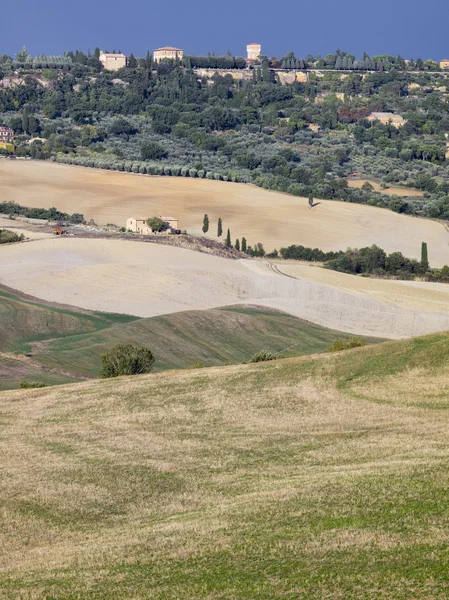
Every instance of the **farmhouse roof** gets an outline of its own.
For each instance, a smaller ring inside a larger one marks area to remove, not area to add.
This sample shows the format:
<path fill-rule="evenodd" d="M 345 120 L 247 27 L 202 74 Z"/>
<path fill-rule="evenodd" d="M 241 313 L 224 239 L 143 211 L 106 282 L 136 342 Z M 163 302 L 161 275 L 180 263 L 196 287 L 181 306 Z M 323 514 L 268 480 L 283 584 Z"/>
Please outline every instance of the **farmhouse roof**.
<path fill-rule="evenodd" d="M 5 131 L 12 132 L 13 130 L 8 126 L 4 125 L 0 125 L 0 131 Z"/>
<path fill-rule="evenodd" d="M 370 116 L 372 116 L 378 118 L 397 118 L 402 119 L 402 116 L 389 112 L 372 112 Z"/>
<path fill-rule="evenodd" d="M 163 47 L 156 49 L 155 52 L 165 50 L 174 51 L 178 51 L 182 52 L 183 50 L 179 48 L 173 47 Z"/>
<path fill-rule="evenodd" d="M 100 55 L 106 57 L 115 57 L 126 58 L 126 56 L 124 54 L 120 53 L 107 53 L 101 52 Z"/>
<path fill-rule="evenodd" d="M 248 44 L 248 46 L 260 46 L 260 44 L 256 42 L 251 42 L 253 43 Z"/>

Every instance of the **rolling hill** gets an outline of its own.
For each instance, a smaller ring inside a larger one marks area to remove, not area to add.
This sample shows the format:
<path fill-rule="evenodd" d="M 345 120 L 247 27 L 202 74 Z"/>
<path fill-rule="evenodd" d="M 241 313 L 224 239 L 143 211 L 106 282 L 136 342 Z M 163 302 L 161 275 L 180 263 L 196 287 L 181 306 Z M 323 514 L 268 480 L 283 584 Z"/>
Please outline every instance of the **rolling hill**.
<path fill-rule="evenodd" d="M 386 343 L 337 354 L 286 359 L 271 363 L 182 371 L 0 394 L 2 477 L 0 481 L 2 556 L 0 583 L 3 598 L 151 598 L 157 600 L 224 598 L 262 600 L 274 598 L 323 599 L 447 599 L 448 577 L 449 496 L 447 484 L 449 388 L 448 384 L 449 334 L 436 334 L 422 338 Z"/>
<path fill-rule="evenodd" d="M 0 349 L 0 389 L 15 389 L 23 379 L 31 382 L 62 383 L 81 378 L 97 377 L 101 367 L 101 356 L 118 343 L 144 344 L 150 347 L 157 359 L 155 370 L 214 366 L 246 361 L 256 352 L 264 348 L 285 355 L 309 354 L 324 351 L 330 347 L 334 339 L 347 339 L 348 334 L 324 328 L 278 311 L 255 306 L 241 306 L 201 311 L 188 311 L 146 319 L 105 313 L 78 312 L 74 309 L 62 308 L 19 297 L 3 290 L 0 294 L 0 323 L 3 333 Z"/>
<path fill-rule="evenodd" d="M 293 243 L 329 251 L 376 244 L 389 252 L 400 251 L 406 256 L 420 258 L 421 241 L 428 242 L 430 264 L 438 268 L 449 262 L 449 234 L 441 223 L 399 214 L 380 208 L 346 202 L 320 200 L 314 210 L 309 210 L 307 199 L 263 189 L 250 185 L 201 179 L 169 177 L 154 177 L 64 165 L 40 161 L 0 161 L 0 179 L 5 197 L 25 206 L 50 208 L 54 207 L 71 214 L 74 209 L 100 224 L 114 223 L 123 227 L 130 216 L 171 215 L 178 219 L 180 228 L 200 235 L 204 214 L 208 213 L 211 225 L 209 235 L 215 238 L 218 217 L 222 218 L 225 229 L 230 228 L 233 240 L 245 236 L 251 246 L 261 241 L 268 252 Z"/>

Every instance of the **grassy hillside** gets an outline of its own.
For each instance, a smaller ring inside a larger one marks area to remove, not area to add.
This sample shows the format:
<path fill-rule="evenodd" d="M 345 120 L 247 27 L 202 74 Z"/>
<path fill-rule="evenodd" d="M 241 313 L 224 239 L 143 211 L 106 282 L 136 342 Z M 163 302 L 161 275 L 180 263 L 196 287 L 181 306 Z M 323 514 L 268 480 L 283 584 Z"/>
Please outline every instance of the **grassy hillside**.
<path fill-rule="evenodd" d="M 32 342 L 79 333 L 97 331 L 117 322 L 127 322 L 136 318 L 125 315 L 118 315 L 102 313 L 92 313 L 56 308 L 50 305 L 24 299 L 0 288 L 0 329 L 2 333 L 0 337 L 0 351 L 29 351 Z"/>
<path fill-rule="evenodd" d="M 440 334 L 409 341 L 393 342 L 315 358 L 292 358 L 273 363 L 184 371 L 0 394 L 2 477 L 0 481 L 2 556 L 0 583 L 3 598 L 150 598 L 160 600 L 225 598 L 267 600 L 272 598 L 337 599 L 446 599 L 449 582 L 449 493 L 447 483 L 449 440 L 446 415 L 449 408 L 449 335 Z"/>
<path fill-rule="evenodd" d="M 335 338 L 348 338 L 349 335 L 315 325 L 278 311 L 254 307 L 241 306 L 202 311 L 189 311 L 147 319 L 103 313 L 81 312 L 71 309 L 64 309 L 22 298 L 0 289 L 0 352 L 7 353 L 0 357 L 0 389 L 16 389 L 22 380 L 41 381 L 49 384 L 62 383 L 84 377 L 97 377 L 101 367 L 101 356 L 117 343 L 137 343 L 149 346 L 157 358 L 155 371 L 171 369 L 221 365 L 246 361 L 256 352 L 264 348 L 287 356 L 325 351 Z M 26 362 L 18 353 L 32 353 L 31 358 Z"/>
<path fill-rule="evenodd" d="M 281 352 L 284 356 L 321 352 L 329 348 L 335 338 L 349 338 L 350 335 L 324 328 L 278 311 L 256 307 L 237 306 L 203 311 L 188 311 L 140 320 L 129 323 L 117 325 L 92 333 L 58 339 L 50 343 L 45 349 L 45 354 L 36 354 L 35 359 L 47 366 L 67 369 L 90 376 L 97 376 L 101 366 L 101 356 L 109 349 L 119 342 L 144 344 L 151 348 L 157 360 L 155 366 L 156 371 L 197 366 L 215 366 L 246 361 L 256 352 L 264 348 L 276 353 Z"/>

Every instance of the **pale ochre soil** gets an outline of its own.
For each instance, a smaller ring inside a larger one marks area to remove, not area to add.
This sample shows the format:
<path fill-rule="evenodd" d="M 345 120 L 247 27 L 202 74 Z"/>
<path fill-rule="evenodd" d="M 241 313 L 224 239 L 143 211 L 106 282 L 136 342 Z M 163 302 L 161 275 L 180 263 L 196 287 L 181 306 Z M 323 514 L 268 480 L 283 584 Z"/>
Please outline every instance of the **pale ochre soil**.
<path fill-rule="evenodd" d="M 342 291 L 383 301 L 396 306 L 413 310 L 436 311 L 449 312 L 449 284 L 422 282 L 414 282 L 378 279 L 355 276 L 326 269 L 319 266 L 308 264 L 297 264 L 289 262 L 278 262 L 277 265 L 282 272 L 305 280 L 333 287 Z"/>
<path fill-rule="evenodd" d="M 7 245 L 1 249 L 0 283 L 41 299 L 88 309 L 131 314 L 144 317 L 195 309 L 205 309 L 235 304 L 253 304 L 275 308 L 327 327 L 356 334 L 392 338 L 400 338 L 449 329 L 448 286 L 437 288 L 433 285 L 418 287 L 402 283 L 368 280 L 338 274 L 313 267 L 281 265 L 281 269 L 301 279 L 290 278 L 272 271 L 266 261 L 246 260 L 235 261 L 178 248 L 121 240 L 67 238 L 38 239 L 27 243 Z"/>
<path fill-rule="evenodd" d="M 0 217 L 0 229 L 5 229 L 10 230 L 18 234 L 18 235 L 23 234 L 26 238 L 31 240 L 40 239 L 47 239 L 52 237 L 52 234 L 43 232 L 33 231 L 27 227 L 27 223 L 20 220 L 14 220 Z"/>
<path fill-rule="evenodd" d="M 101 224 L 113 223 L 122 227 L 129 216 L 146 217 L 160 214 L 178 218 L 180 228 L 193 233 L 200 233 L 204 214 L 208 213 L 211 225 L 209 235 L 215 236 L 217 219 L 222 218 L 225 232 L 229 226 L 233 239 L 245 236 L 250 244 L 262 241 L 267 251 L 292 244 L 300 244 L 325 250 L 334 250 L 377 244 L 389 252 L 400 251 L 410 257 L 419 258 L 422 240 L 428 242 L 430 263 L 437 267 L 449 263 L 449 234 L 441 223 L 400 215 L 388 210 L 354 204 L 322 200 L 310 211 L 306 199 L 261 189 L 250 185 L 184 178 L 154 177 L 60 165 L 46 162 L 0 160 L 0 197 L 4 199 L 35 207 L 54 207 L 70 213 L 79 212 Z"/>
<path fill-rule="evenodd" d="M 386 195 L 396 195 L 402 197 L 420 197 L 423 195 L 421 191 L 411 188 L 392 186 L 385 189 L 381 188 L 380 184 L 374 181 L 366 179 L 353 180 L 349 179 L 348 182 L 348 186 L 354 188 L 360 189 L 366 181 L 373 186 L 374 190 L 382 193 Z"/>

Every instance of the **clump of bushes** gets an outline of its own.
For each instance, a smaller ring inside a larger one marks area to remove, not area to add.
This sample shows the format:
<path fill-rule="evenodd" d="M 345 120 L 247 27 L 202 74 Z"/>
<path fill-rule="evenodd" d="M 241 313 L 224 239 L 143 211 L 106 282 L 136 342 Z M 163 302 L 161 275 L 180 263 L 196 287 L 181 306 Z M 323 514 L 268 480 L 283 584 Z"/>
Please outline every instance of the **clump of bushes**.
<path fill-rule="evenodd" d="M 254 363 L 270 361 L 276 360 L 276 355 L 266 350 L 262 350 L 253 355 L 249 362 Z"/>
<path fill-rule="evenodd" d="M 0 213 L 7 214 L 10 216 L 19 215 L 24 217 L 54 221 L 65 221 L 73 223 L 80 223 L 84 222 L 84 216 L 79 213 L 70 214 L 61 212 L 54 207 L 48 209 L 42 208 L 30 208 L 22 206 L 13 202 L 0 202 Z"/>
<path fill-rule="evenodd" d="M 47 387 L 47 384 L 43 382 L 29 382 L 25 380 L 23 380 L 20 384 L 20 388 L 25 389 L 34 389 Z"/>
<path fill-rule="evenodd" d="M 155 359 L 150 349 L 144 346 L 138 347 L 132 344 L 118 344 L 102 356 L 102 369 L 100 373 L 102 378 L 111 378 L 126 375 L 146 374 L 152 371 Z"/>
<path fill-rule="evenodd" d="M 24 240 L 24 235 L 22 234 L 18 234 L 12 231 L 5 229 L 0 229 L 0 244 L 12 243 L 22 241 Z"/>
<path fill-rule="evenodd" d="M 334 340 L 329 352 L 337 352 L 349 349 L 366 345 L 367 343 L 363 338 L 357 337 L 352 337 L 348 339 L 340 339 Z"/>

